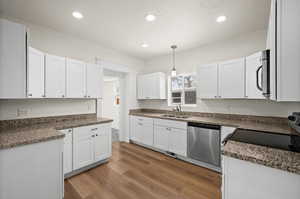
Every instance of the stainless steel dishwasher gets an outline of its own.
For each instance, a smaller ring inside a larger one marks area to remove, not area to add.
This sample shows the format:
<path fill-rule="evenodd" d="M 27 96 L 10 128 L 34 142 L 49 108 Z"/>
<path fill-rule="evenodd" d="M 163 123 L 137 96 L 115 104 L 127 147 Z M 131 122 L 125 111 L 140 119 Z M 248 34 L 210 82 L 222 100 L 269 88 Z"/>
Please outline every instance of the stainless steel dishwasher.
<path fill-rule="evenodd" d="M 200 165 L 210 168 L 214 170 L 220 171 L 221 167 L 221 135 L 220 131 L 221 127 L 216 125 L 203 124 L 197 123 L 193 123 L 189 122 L 188 125 L 188 144 L 187 142 L 188 148 L 188 158 L 193 160 Z"/>

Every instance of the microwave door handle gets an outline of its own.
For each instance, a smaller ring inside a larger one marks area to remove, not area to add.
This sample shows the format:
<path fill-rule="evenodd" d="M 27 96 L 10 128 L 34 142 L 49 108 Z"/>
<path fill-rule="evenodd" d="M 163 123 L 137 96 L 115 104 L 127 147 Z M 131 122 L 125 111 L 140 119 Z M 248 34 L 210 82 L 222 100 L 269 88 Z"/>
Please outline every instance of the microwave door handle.
<path fill-rule="evenodd" d="M 262 68 L 263 66 L 262 65 L 259 67 L 258 68 L 256 71 L 256 85 L 258 89 L 258 90 L 263 91 L 263 90 L 259 83 L 259 72 Z"/>

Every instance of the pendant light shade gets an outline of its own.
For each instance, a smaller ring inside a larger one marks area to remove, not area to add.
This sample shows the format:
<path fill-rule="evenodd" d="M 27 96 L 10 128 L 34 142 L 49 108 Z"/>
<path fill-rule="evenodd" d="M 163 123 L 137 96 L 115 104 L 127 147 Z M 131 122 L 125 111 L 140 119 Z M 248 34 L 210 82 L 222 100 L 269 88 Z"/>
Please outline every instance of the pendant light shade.
<path fill-rule="evenodd" d="M 173 67 L 171 72 L 171 76 L 173 77 L 177 75 L 177 73 L 175 65 L 175 49 L 178 47 L 176 45 L 172 45 L 171 47 L 173 51 Z"/>

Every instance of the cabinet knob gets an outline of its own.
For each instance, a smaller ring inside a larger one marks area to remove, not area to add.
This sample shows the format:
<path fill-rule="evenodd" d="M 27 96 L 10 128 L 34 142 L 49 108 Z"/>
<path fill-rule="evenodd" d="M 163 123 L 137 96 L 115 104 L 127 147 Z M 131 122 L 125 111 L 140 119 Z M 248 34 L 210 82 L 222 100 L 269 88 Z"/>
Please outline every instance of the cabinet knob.
<path fill-rule="evenodd" d="M 69 128 L 68 132 L 72 132 L 71 128 L 70 130 Z"/>
<path fill-rule="evenodd" d="M 96 136 L 94 135 L 90 136 L 94 138 Z"/>
<path fill-rule="evenodd" d="M 95 135 L 98 136 L 98 134 Z"/>
<path fill-rule="evenodd" d="M 87 97 L 90 98 L 90 96 Z"/>
<path fill-rule="evenodd" d="M 62 95 L 63 99 L 65 96 L 66 95 Z"/>
<path fill-rule="evenodd" d="M 28 96 L 32 96 L 32 94 L 30 93 L 28 93 Z"/>

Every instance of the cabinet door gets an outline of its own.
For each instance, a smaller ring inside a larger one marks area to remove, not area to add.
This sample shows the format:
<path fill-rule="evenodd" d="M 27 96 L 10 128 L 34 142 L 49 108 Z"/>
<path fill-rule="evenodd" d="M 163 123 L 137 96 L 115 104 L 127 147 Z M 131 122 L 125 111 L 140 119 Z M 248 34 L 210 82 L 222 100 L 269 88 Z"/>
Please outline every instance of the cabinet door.
<path fill-rule="evenodd" d="M 86 97 L 86 67 L 85 63 L 76 60 L 68 59 L 67 58 L 66 73 L 66 96 L 69 98 L 82 98 Z"/>
<path fill-rule="evenodd" d="M 131 116 L 130 119 L 130 139 L 134 141 L 138 141 L 137 132 L 138 134 L 138 124 L 136 118 L 137 117 Z"/>
<path fill-rule="evenodd" d="M 218 96 L 218 64 L 208 64 L 210 65 L 205 65 L 198 67 L 197 74 L 198 78 L 197 89 L 197 96 L 199 96 L 201 98 L 217 98 Z"/>
<path fill-rule="evenodd" d="M 169 134 L 171 130 L 171 128 L 160 126 L 156 126 L 155 124 L 154 129 L 154 147 L 155 147 L 162 150 L 167 151 L 169 150 Z"/>
<path fill-rule="evenodd" d="M 78 127 L 80 128 L 75 128 L 73 129 L 74 147 L 73 162 L 74 170 L 78 169 L 93 163 L 94 161 L 94 145 L 93 147 L 94 140 L 94 136 L 93 132 L 90 127 Z"/>
<path fill-rule="evenodd" d="M 65 134 L 64 141 L 64 153 L 63 158 L 64 170 L 64 174 L 66 174 L 72 172 L 73 168 L 73 138 L 72 129 L 65 129 L 60 131 Z"/>
<path fill-rule="evenodd" d="M 111 155 L 112 148 L 111 131 L 111 124 L 104 124 L 102 125 L 98 125 L 93 128 L 95 132 L 94 145 L 94 160 L 95 162 L 103 160 L 109 158 Z"/>
<path fill-rule="evenodd" d="M 60 57 L 52 55 L 46 54 L 45 59 L 45 96 L 48 98 L 60 98 L 65 97 L 65 93 L 66 69 L 66 60 L 64 57 Z"/>
<path fill-rule="evenodd" d="M 137 77 L 137 99 L 143 99 L 143 83 L 142 76 L 140 75 L 138 76 Z"/>
<path fill-rule="evenodd" d="M 140 123 L 139 127 L 140 131 L 139 131 L 141 134 L 141 142 L 144 144 L 151 146 L 153 146 L 153 122 L 151 123 L 146 122 L 144 123 Z"/>
<path fill-rule="evenodd" d="M 44 80 L 45 70 L 44 72 L 45 66 L 44 57 L 44 53 L 35 49 L 30 47 L 29 49 L 28 58 L 27 78 L 28 84 L 27 96 L 29 97 L 36 98 L 40 98 L 44 97 Z"/>
<path fill-rule="evenodd" d="M 103 69 L 99 65 L 93 64 L 87 64 L 86 67 L 86 89 L 87 97 L 90 98 L 102 98 L 103 82 Z"/>
<path fill-rule="evenodd" d="M 219 66 L 219 96 L 222 98 L 244 98 L 245 94 L 245 77 L 244 79 L 245 73 L 244 74 L 245 68 L 245 60 L 246 59 L 242 58 L 241 59 L 237 59 L 224 62 L 220 63 Z"/>
<path fill-rule="evenodd" d="M 257 80 L 260 84 L 261 80 L 261 74 L 262 70 L 259 70 L 258 73 L 258 80 L 257 77 L 257 71 L 262 64 L 261 59 L 261 57 L 262 53 L 260 52 L 247 57 L 246 58 L 245 71 L 246 75 L 246 79 L 245 94 L 246 92 L 245 97 L 251 99 L 264 99 L 264 96 L 262 95 L 262 91 L 260 91 L 257 87 Z"/>
<path fill-rule="evenodd" d="M 26 98 L 26 64 L 27 56 L 26 52 L 27 46 L 27 38 L 26 27 L 20 24 L 14 23 L 4 19 L 0 19 L 0 81 L 0 98 Z"/>
<path fill-rule="evenodd" d="M 180 129 L 172 128 L 170 133 L 169 136 L 169 151 L 179 155 L 186 156 L 187 154 L 187 131 L 182 129 Z"/>

